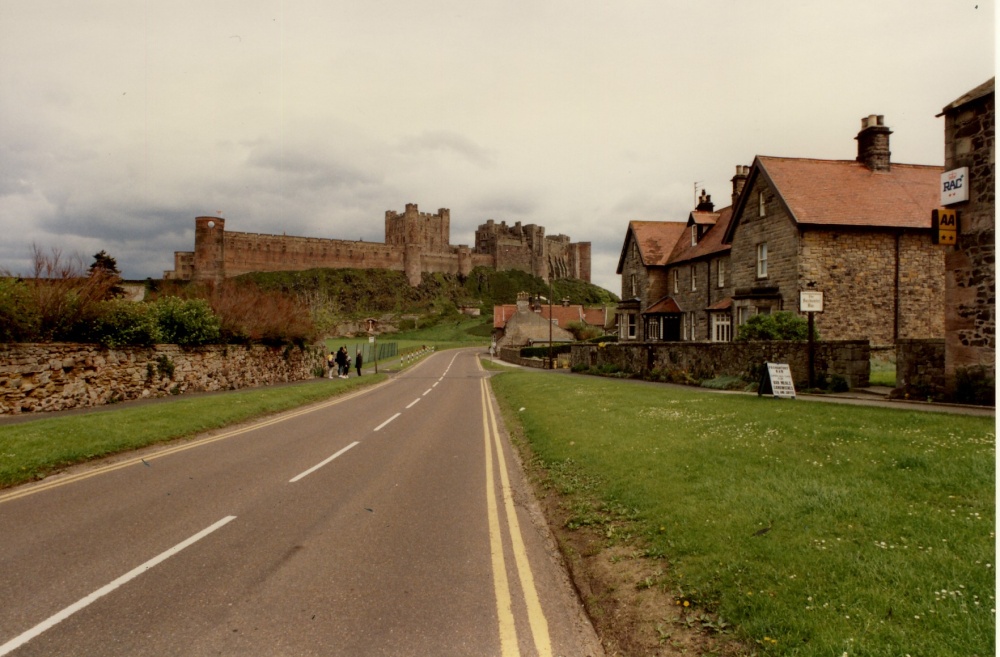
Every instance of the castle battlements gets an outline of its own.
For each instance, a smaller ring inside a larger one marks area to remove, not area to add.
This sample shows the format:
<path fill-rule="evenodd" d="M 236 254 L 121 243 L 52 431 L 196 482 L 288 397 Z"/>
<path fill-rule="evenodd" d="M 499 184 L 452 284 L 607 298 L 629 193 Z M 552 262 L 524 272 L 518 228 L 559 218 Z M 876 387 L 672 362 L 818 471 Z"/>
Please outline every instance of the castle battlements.
<path fill-rule="evenodd" d="M 590 282 L 590 242 L 573 243 L 564 235 L 545 238 L 543 226 L 499 223 L 491 219 L 477 229 L 475 246 L 450 245 L 450 210 L 442 207 L 436 214 L 420 212 L 416 203 L 407 203 L 402 213 L 390 210 L 385 212 L 385 243 L 225 231 L 225 218 L 204 216 L 195 218 L 195 251 L 175 253 L 175 269 L 164 272 L 164 279 L 216 281 L 250 272 L 302 270 L 316 268 L 370 268 L 403 271 L 411 285 L 419 285 L 423 273 L 450 273 L 465 276 L 477 265 L 501 270 L 518 269 L 544 278 L 577 278 Z"/>

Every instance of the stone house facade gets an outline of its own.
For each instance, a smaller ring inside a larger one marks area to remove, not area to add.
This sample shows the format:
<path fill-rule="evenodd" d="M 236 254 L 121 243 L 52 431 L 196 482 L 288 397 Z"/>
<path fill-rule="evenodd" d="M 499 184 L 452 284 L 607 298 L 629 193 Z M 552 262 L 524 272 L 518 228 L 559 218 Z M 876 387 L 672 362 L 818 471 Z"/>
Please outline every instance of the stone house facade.
<path fill-rule="evenodd" d="M 476 247 L 450 245 L 450 210 L 443 208 L 434 214 L 419 212 L 417 204 L 407 204 L 403 213 L 385 212 L 385 243 L 225 231 L 224 217 L 196 217 L 195 222 L 195 247 L 193 252 L 174 252 L 174 269 L 163 272 L 166 280 L 218 281 L 250 272 L 291 271 L 319 268 L 347 268 L 384 269 L 404 272 L 411 285 L 420 285 L 423 273 L 443 273 L 467 275 L 477 266 L 501 270 L 520 270 L 545 279 L 574 278 L 590 282 L 591 244 L 587 242 L 574 243 L 565 235 L 545 236 L 544 227 L 535 225 L 507 227 L 505 223 L 497 224 L 491 220 L 479 227 Z"/>
<path fill-rule="evenodd" d="M 634 338 L 623 329 L 621 339 L 651 340 L 729 341 L 752 315 L 782 311 L 799 312 L 799 291 L 823 291 L 825 308 L 815 316 L 817 329 L 823 340 L 866 340 L 874 346 L 890 346 L 900 339 L 940 338 L 944 333 L 943 250 L 931 239 L 931 210 L 936 207 L 941 167 L 891 163 L 888 130 L 881 115 L 863 118 L 856 160 L 846 161 L 758 156 L 750 167 L 738 166 L 733 181 L 732 205 L 717 212 L 705 193 L 663 263 L 630 254 L 630 242 L 641 246 L 631 222 L 620 264 L 623 302 L 619 306 L 620 322 L 634 311 L 640 318 Z M 632 272 L 648 275 L 649 283 L 631 282 Z M 631 295 L 630 285 L 643 295 Z"/>
<path fill-rule="evenodd" d="M 619 339 L 645 341 L 647 337 L 647 329 L 641 313 L 667 295 L 669 287 L 666 266 L 674 247 L 686 228 L 686 224 L 682 222 L 630 221 L 616 272 L 621 275 L 621 300 L 616 310 Z"/>
<path fill-rule="evenodd" d="M 994 79 L 990 79 L 944 108 L 940 116 L 944 115 L 945 170 L 950 172 L 967 166 L 968 199 L 949 204 L 948 208 L 959 210 L 959 228 L 955 247 L 946 247 L 945 336 L 945 388 L 953 397 L 962 379 L 970 376 L 981 378 L 983 384 L 995 390 L 995 178 L 995 110 Z M 981 396 L 994 396 L 987 389 Z"/>

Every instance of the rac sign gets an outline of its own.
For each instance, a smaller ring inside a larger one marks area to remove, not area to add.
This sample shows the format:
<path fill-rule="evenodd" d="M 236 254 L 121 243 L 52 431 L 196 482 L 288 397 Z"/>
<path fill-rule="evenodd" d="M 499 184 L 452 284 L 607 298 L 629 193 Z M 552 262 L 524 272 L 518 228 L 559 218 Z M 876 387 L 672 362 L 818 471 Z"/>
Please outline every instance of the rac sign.
<path fill-rule="evenodd" d="M 960 202 L 968 201 L 969 197 L 968 188 L 968 181 L 969 177 L 968 170 L 968 166 L 941 173 L 940 200 L 940 204 L 944 206 Z"/>

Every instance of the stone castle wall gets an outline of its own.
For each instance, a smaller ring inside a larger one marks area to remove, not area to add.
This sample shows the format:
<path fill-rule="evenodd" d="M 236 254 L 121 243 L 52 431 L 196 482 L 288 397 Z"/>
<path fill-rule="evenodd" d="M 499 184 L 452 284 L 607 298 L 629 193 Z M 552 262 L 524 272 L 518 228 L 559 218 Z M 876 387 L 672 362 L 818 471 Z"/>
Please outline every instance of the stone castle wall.
<path fill-rule="evenodd" d="M 106 349 L 94 345 L 72 344 L 21 344 L 0 344 L 0 414 L 14 414 L 99 406 L 111 403 L 183 393 L 239 389 L 314 378 L 314 370 L 324 368 L 324 357 L 321 349 L 276 348 L 259 345 L 249 346 L 222 345 L 183 349 L 175 345 Z"/>
<path fill-rule="evenodd" d="M 251 272 L 290 271 L 318 268 L 354 268 L 383 269 L 404 272 L 411 285 L 419 285 L 423 273 L 444 273 L 466 275 L 477 265 L 502 270 L 520 270 L 544 278 L 576 278 L 590 282 L 591 243 L 572 243 L 567 236 L 544 237 L 544 226 L 497 225 L 491 220 L 479 228 L 475 247 L 450 245 L 450 210 L 442 208 L 436 214 L 420 213 L 417 204 L 407 204 L 404 213 L 387 211 L 385 217 L 385 243 L 379 243 L 226 231 L 224 217 L 196 217 L 195 251 L 174 253 L 174 270 L 164 272 L 164 279 L 214 281 Z"/>

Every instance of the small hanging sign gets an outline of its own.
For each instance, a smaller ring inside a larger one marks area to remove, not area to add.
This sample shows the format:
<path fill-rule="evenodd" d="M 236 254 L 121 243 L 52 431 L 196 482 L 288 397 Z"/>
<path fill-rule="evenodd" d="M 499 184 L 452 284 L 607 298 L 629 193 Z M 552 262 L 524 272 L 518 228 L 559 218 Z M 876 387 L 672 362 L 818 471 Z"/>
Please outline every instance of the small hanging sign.
<path fill-rule="evenodd" d="M 794 399 L 796 395 L 791 373 L 790 366 L 785 363 L 774 363 L 766 362 L 766 367 L 762 373 L 758 389 L 758 395 L 770 394 L 777 398 L 789 398 Z"/>

